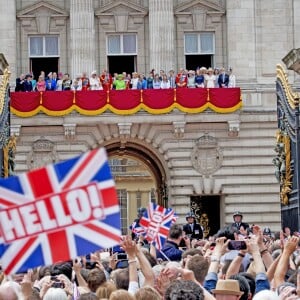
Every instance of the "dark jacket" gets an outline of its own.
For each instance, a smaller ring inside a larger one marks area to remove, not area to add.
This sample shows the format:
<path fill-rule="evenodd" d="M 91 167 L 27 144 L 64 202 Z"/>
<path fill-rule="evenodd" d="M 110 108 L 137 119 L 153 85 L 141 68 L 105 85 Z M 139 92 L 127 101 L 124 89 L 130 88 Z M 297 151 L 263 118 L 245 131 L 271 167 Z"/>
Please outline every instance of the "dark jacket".
<path fill-rule="evenodd" d="M 203 237 L 203 232 L 201 227 L 199 223 L 194 222 L 193 228 L 193 232 L 191 229 L 191 227 L 188 223 L 183 226 L 183 231 L 184 231 L 186 235 L 191 235 L 190 238 L 191 239 L 202 239 Z"/>
<path fill-rule="evenodd" d="M 183 251 L 179 249 L 178 245 L 175 243 L 171 241 L 167 241 L 164 245 L 161 250 L 161 252 L 157 250 L 157 258 L 160 258 L 166 261 L 167 260 L 166 256 L 167 257 L 172 261 L 180 261 L 182 256 Z M 161 253 L 162 251 L 163 253 L 163 254 Z"/>
<path fill-rule="evenodd" d="M 221 85 L 225 85 L 225 87 L 228 87 L 229 81 L 229 76 L 228 74 L 224 74 L 223 76 L 223 72 L 222 74 L 219 74 L 218 79 L 218 84 L 220 88 L 224 87 Z"/>
<path fill-rule="evenodd" d="M 231 226 L 232 228 L 236 228 L 238 231 L 242 225 L 244 228 L 245 229 L 249 228 L 249 224 L 247 223 L 241 222 L 240 224 L 236 223 L 232 223 Z"/>

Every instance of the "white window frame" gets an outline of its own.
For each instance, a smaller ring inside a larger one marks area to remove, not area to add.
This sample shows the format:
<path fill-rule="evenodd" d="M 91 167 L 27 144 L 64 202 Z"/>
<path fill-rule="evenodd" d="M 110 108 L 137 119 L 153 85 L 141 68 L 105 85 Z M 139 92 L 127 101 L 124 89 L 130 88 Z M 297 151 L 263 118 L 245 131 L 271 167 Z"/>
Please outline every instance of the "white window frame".
<path fill-rule="evenodd" d="M 60 42 L 59 35 L 31 35 L 29 36 L 28 37 L 28 50 L 29 56 L 30 58 L 47 57 L 60 57 Z M 42 55 L 32 55 L 30 49 L 31 42 L 31 38 L 35 38 L 38 37 L 43 38 L 43 51 Z M 46 38 L 49 37 L 57 37 L 57 41 L 58 51 L 57 55 L 46 55 Z"/>
<path fill-rule="evenodd" d="M 213 32 L 185 32 L 184 37 L 184 54 L 187 55 L 215 55 L 215 33 Z M 213 38 L 213 47 L 212 52 L 202 52 L 201 49 L 201 35 L 207 34 L 208 33 L 212 34 Z M 197 35 L 197 42 L 198 52 L 186 52 L 186 36 L 191 34 L 196 35 Z"/>
<path fill-rule="evenodd" d="M 116 34 L 111 34 L 107 35 L 106 40 L 106 50 L 107 56 L 121 56 L 119 55 L 126 56 L 136 56 L 138 47 L 137 34 L 135 33 L 127 33 L 121 34 L 123 33 L 120 33 Z M 123 42 L 124 36 L 128 36 L 129 35 L 134 35 L 135 37 L 135 52 L 129 52 L 131 53 L 124 52 L 124 44 Z M 120 38 L 120 52 L 118 53 L 110 53 L 109 50 L 109 37 L 111 36 L 119 36 Z"/>

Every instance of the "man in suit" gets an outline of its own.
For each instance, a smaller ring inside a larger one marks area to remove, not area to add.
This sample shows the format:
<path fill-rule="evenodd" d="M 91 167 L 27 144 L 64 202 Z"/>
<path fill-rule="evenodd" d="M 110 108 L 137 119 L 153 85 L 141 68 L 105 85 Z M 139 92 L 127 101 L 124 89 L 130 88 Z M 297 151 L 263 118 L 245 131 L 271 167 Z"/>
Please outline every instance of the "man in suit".
<path fill-rule="evenodd" d="M 234 211 L 233 218 L 234 221 L 231 226 L 237 229 L 238 230 L 240 230 L 240 228 L 242 225 L 245 230 L 248 228 L 249 228 L 249 224 L 244 222 L 242 222 L 243 216 L 241 212 L 237 211 L 235 213 Z"/>
<path fill-rule="evenodd" d="M 198 240 L 203 238 L 203 232 L 201 227 L 200 224 L 196 223 L 196 219 L 195 215 L 191 212 L 189 212 L 186 216 L 186 220 L 187 222 L 188 223 L 183 226 L 183 230 L 188 237 L 192 240 L 192 239 L 196 239 Z"/>
<path fill-rule="evenodd" d="M 229 83 L 229 75 L 227 74 L 226 73 L 224 68 L 222 68 L 221 67 L 220 72 L 218 76 L 218 82 L 219 88 L 227 88 Z"/>

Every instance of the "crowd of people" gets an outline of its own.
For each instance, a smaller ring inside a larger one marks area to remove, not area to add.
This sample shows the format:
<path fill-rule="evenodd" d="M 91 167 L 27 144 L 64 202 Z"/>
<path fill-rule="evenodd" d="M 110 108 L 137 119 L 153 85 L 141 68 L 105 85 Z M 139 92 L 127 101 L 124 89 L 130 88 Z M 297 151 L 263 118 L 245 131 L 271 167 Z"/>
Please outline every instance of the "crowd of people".
<path fill-rule="evenodd" d="M 97 74 L 97 71 L 92 71 L 90 75 L 85 72 L 78 74 L 73 80 L 68 73 L 61 73 L 51 72 L 46 75 L 43 70 L 36 81 L 32 73 L 22 74 L 16 80 L 15 92 L 30 92 L 35 91 L 39 92 L 50 91 L 60 91 L 73 90 L 77 91 L 96 90 L 108 90 L 113 89 L 117 90 L 134 89 L 151 89 L 188 88 L 229 88 L 236 87 L 236 78 L 231 67 L 226 73 L 224 68 L 208 68 L 202 67 L 192 70 L 180 69 L 177 75 L 173 69 L 166 73 L 163 69 L 158 74 L 153 68 L 146 77 L 146 74 L 134 72 L 131 74 L 124 72 L 120 74 L 116 73 L 112 76 L 108 71 L 104 69 L 101 74 Z"/>
<path fill-rule="evenodd" d="M 186 217 L 187 223 L 183 226 L 175 223 L 170 228 L 167 240 L 162 249 L 158 250 L 152 243 L 148 243 L 142 235 L 122 236 L 120 240 L 120 245 L 106 251 L 99 251 L 75 260 L 55 264 L 51 266 L 45 266 L 30 270 L 25 274 L 16 274 L 11 278 L 1 275 L 0 299 L 11 300 L 19 299 L 32 300 L 64 300 L 71 299 L 82 300 L 86 299 L 133 300 L 210 300 L 214 299 L 239 300 L 289 300 L 300 299 L 300 258 L 299 233 L 291 234 L 287 227 L 281 231 L 272 233 L 271 229 L 245 223 L 241 211 L 233 214 L 233 223 L 229 226 L 222 228 L 213 236 L 203 237 L 201 225 L 197 223 L 195 215 L 189 212 Z"/>

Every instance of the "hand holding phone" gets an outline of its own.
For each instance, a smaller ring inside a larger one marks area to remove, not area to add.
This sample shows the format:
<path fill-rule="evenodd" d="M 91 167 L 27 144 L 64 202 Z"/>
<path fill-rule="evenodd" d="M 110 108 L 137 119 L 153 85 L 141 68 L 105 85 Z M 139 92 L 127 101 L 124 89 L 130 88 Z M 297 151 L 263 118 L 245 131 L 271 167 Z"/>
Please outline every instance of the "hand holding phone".
<path fill-rule="evenodd" d="M 231 250 L 246 250 L 247 248 L 246 242 L 244 241 L 234 240 L 230 240 L 232 241 L 229 241 L 228 245 L 228 249 Z"/>

